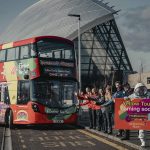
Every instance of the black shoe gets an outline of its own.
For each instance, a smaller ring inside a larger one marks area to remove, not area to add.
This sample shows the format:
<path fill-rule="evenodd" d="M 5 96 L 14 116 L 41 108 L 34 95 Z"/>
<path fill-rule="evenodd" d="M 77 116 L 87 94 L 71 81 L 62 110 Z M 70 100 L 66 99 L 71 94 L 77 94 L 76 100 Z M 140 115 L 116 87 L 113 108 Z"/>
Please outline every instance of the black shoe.
<path fill-rule="evenodd" d="M 108 134 L 112 134 L 111 130 L 110 132 L 109 130 Z"/>
<path fill-rule="evenodd" d="M 93 127 L 94 131 L 96 128 L 97 127 Z"/>
<path fill-rule="evenodd" d="M 116 137 L 122 137 L 122 134 L 117 134 Z"/>
<path fill-rule="evenodd" d="M 107 131 L 104 131 L 104 133 L 107 133 Z"/>
<path fill-rule="evenodd" d="M 129 137 L 122 137 L 121 140 L 129 140 Z"/>
<path fill-rule="evenodd" d="M 100 131 L 101 131 L 101 128 L 99 126 L 97 130 Z"/>
<path fill-rule="evenodd" d="M 89 129 L 93 129 L 93 126 L 90 126 Z"/>

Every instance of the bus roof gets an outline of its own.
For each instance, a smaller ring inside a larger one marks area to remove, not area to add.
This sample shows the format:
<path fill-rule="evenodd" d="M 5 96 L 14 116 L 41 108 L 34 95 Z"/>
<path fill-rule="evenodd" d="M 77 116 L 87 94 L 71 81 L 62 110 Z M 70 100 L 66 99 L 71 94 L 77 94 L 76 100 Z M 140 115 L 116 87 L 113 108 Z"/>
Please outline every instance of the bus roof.
<path fill-rule="evenodd" d="M 73 42 L 65 38 L 60 37 L 56 36 L 37 36 L 39 37 L 34 37 L 22 40 L 8 43 L 2 44 L 0 46 L 0 50 L 10 48 L 19 46 L 33 43 L 38 41 L 44 38 L 48 38 L 52 39 L 61 40 L 65 41 L 71 44 L 73 44 Z"/>

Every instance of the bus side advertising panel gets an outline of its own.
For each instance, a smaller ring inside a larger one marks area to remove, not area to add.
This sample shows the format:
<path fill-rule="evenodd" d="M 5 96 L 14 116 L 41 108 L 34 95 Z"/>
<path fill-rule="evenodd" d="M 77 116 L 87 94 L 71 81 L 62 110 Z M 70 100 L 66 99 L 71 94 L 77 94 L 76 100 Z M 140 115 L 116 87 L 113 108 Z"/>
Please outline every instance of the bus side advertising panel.
<path fill-rule="evenodd" d="M 122 98 L 118 98 L 116 99 L 115 100 L 115 128 L 117 129 L 121 129 L 138 130 L 142 130 L 140 129 L 146 130 L 150 130 L 150 99 L 131 99 L 127 98 L 127 99 Z"/>
<path fill-rule="evenodd" d="M 14 80 L 24 80 L 24 76 L 25 74 L 29 74 L 30 79 L 33 79 L 39 77 L 40 75 L 38 60 L 37 58 L 29 58 L 31 59 L 22 60 L 12 61 L 8 62 L 0 63 L 0 81 L 3 82 L 1 81 L 6 81 L 8 82 Z"/>

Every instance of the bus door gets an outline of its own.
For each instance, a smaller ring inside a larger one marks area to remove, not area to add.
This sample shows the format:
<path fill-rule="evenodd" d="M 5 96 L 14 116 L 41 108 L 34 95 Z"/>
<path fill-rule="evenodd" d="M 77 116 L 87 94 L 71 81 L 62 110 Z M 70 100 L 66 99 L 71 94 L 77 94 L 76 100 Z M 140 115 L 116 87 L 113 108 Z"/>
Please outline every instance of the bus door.
<path fill-rule="evenodd" d="M 5 113 L 7 108 L 9 107 L 10 101 L 9 102 L 8 88 L 7 84 L 5 84 L 1 83 L 0 86 L 0 123 L 5 123 Z"/>

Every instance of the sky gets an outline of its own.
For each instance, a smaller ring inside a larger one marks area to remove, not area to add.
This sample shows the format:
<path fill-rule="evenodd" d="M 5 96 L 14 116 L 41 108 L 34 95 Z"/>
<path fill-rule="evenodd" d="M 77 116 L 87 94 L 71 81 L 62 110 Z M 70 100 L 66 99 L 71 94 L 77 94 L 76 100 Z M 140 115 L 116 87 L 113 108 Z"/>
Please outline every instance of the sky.
<path fill-rule="evenodd" d="M 144 72 L 150 72 L 150 24 L 150 0 L 106 0 L 108 1 L 110 6 L 115 5 L 114 9 L 117 10 L 121 9 L 117 16 L 115 16 L 118 27 L 125 46 L 127 52 L 132 65 L 134 70 L 139 72 L 141 69 L 141 64 L 142 64 Z"/>
<path fill-rule="evenodd" d="M 104 3 L 109 1 L 108 5 L 111 6 L 115 6 L 114 9 L 117 10 L 121 10 L 115 17 L 119 30 L 125 46 L 127 52 L 132 65 L 135 71 L 139 71 L 140 69 L 141 64 L 142 62 L 144 72 L 146 72 L 150 71 L 150 28 L 149 30 L 150 24 L 150 0 L 103 0 Z M 20 13 L 25 9 L 31 5 L 38 1 L 39 0 L 0 0 L 0 35 L 15 18 Z"/>
<path fill-rule="evenodd" d="M 15 17 L 25 9 L 36 2 L 38 2 L 38 0 L 0 0 L 0 35 L 4 29 L 5 31 L 5 28 L 12 22 L 10 21 L 14 21 L 12 20 L 16 18 Z"/>

